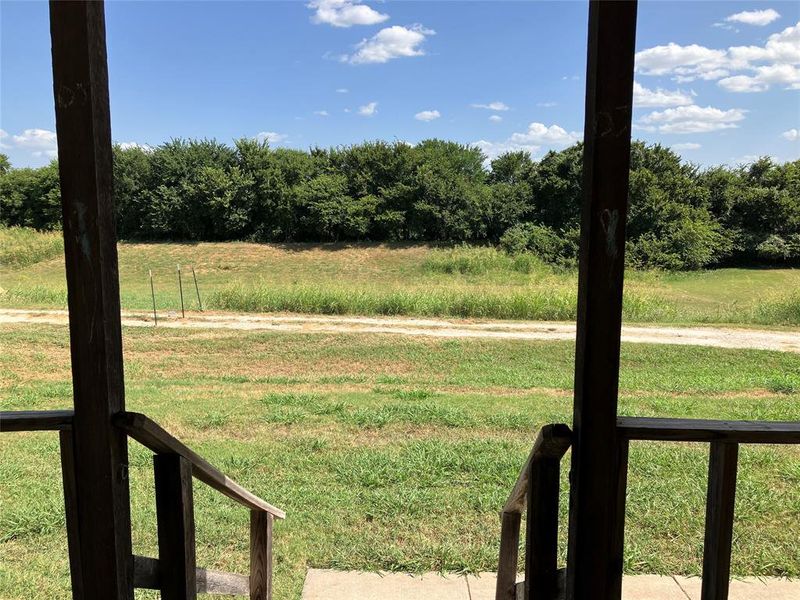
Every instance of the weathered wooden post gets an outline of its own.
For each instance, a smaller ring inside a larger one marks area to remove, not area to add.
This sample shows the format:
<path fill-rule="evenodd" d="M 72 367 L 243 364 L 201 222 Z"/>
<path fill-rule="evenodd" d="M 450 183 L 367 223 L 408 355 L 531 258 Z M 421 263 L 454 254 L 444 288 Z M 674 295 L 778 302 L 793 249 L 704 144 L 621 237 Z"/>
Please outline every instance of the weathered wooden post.
<path fill-rule="evenodd" d="M 116 238 L 112 197 L 112 154 L 103 2 L 78 0 L 50 2 L 50 19 L 55 108 L 63 218 L 74 405 L 73 442 L 75 516 L 76 524 L 69 532 L 77 539 L 79 565 L 70 559 L 73 569 L 78 568 L 82 589 L 73 589 L 73 597 L 91 600 L 126 600 L 133 597 L 127 445 L 126 434 L 112 425 L 111 417 L 125 408 Z"/>
<path fill-rule="evenodd" d="M 182 287 L 182 280 L 181 267 L 179 263 L 177 266 L 177 273 L 179 288 L 180 301 L 182 314 L 182 318 L 185 318 L 184 300 L 183 296 Z"/>
<path fill-rule="evenodd" d="M 151 291 L 151 295 L 153 308 L 154 323 L 154 327 L 157 326 L 157 312 L 155 296 L 154 291 L 154 285 L 152 273 L 152 270 L 149 270 L 149 278 Z"/>
<path fill-rule="evenodd" d="M 625 460 L 616 432 L 625 237 L 630 156 L 632 101 L 637 3 L 633 1 L 609 1 L 591 0 L 590 4 L 584 142 L 584 189 L 580 251 L 572 462 L 567 576 L 567 598 L 584 600 L 595 599 L 613 600 L 621 597 L 622 537 L 624 518 L 624 492 L 619 484 Z"/>

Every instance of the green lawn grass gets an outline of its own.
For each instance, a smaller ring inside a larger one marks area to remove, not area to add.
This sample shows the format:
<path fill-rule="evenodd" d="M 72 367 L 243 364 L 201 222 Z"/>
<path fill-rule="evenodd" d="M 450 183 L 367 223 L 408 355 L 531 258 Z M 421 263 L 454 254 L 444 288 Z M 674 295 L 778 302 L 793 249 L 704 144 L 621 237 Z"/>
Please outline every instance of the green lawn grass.
<path fill-rule="evenodd" d="M 575 271 L 555 270 L 529 255 L 513 258 L 491 248 L 441 248 L 420 244 L 258 244 L 254 243 L 143 244 L 123 243 L 119 245 L 122 308 L 148 310 L 152 308 L 148 271 L 153 270 L 158 310 L 180 311 L 176 265 L 183 264 L 185 305 L 190 310 L 198 308 L 190 266 L 194 266 L 205 308 L 228 311 L 291 312 L 338 314 L 388 314 L 478 318 L 569 320 L 575 319 L 577 278 Z M 723 323 L 787 326 L 800 326 L 800 269 L 722 269 L 711 271 L 678 274 L 628 271 L 626 285 L 625 316 L 626 322 Z M 63 258 L 53 255 L 13 262 L 0 260 L 0 307 L 65 307 L 66 297 Z M 8 230 L 0 230 L 1 242 Z"/>
<path fill-rule="evenodd" d="M 276 599 L 297 600 L 307 568 L 478 571 L 496 568 L 499 512 L 541 424 L 571 421 L 573 343 L 475 339 L 449 340 L 373 335 L 290 334 L 261 332 L 124 328 L 128 409 L 148 414 L 250 490 L 288 511 L 288 519 L 276 525 Z M 800 356 L 787 353 L 625 343 L 622 350 L 620 413 L 630 415 L 787 420 L 800 420 Z M 46 433 L 0 434 L 0 598 L 69 598 L 57 435 Z M 626 573 L 700 573 L 707 445 L 635 442 L 631 450 L 625 564 Z M 741 450 L 732 571 L 738 575 L 800 575 L 800 448 L 745 446 Z M 67 327 L 9 325 L 2 328 L 0 397 L 3 409 L 50 409 L 71 406 Z M 196 481 L 195 492 L 199 565 L 246 573 L 248 550 L 248 511 Z M 154 556 L 157 547 L 151 454 L 131 441 L 130 468 L 135 552 Z M 564 559 L 568 454 L 563 465 L 561 554 Z"/>

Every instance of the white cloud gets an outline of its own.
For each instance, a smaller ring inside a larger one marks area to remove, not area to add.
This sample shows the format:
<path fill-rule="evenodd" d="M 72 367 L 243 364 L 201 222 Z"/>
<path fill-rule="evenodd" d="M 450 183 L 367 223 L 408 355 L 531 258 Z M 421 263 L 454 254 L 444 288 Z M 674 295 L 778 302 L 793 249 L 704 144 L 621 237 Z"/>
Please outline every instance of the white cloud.
<path fill-rule="evenodd" d="M 506 111 L 510 110 L 510 107 L 504 103 L 499 101 L 494 101 L 487 104 L 480 104 L 476 103 L 471 105 L 472 108 L 484 109 L 488 110 L 497 111 Z"/>
<path fill-rule="evenodd" d="M 153 147 L 148 144 L 141 144 L 137 142 L 122 142 L 118 143 L 119 147 L 124 150 L 130 150 L 128 149 L 138 148 L 145 152 L 153 152 Z"/>
<path fill-rule="evenodd" d="M 796 141 L 800 140 L 800 130 L 796 129 L 797 128 L 793 128 L 786 131 L 781 134 L 782 137 L 789 141 Z"/>
<path fill-rule="evenodd" d="M 701 148 L 701 144 L 692 142 L 683 143 L 673 144 L 671 147 L 672 149 L 677 151 L 686 150 L 696 150 Z"/>
<path fill-rule="evenodd" d="M 56 132 L 38 128 L 25 129 L 22 133 L 16 135 L 9 135 L 5 130 L 0 130 L 0 148 L 6 149 L 15 148 L 28 151 L 35 157 L 42 157 L 44 156 L 53 158 L 57 156 L 57 143 Z"/>
<path fill-rule="evenodd" d="M 338 93 L 345 94 L 349 92 L 350 91 L 346 88 L 337 88 L 336 91 Z"/>
<path fill-rule="evenodd" d="M 503 120 L 501 116 L 499 115 L 492 115 L 489 117 L 489 121 L 497 123 L 501 122 Z"/>
<path fill-rule="evenodd" d="M 378 113 L 377 109 L 378 103 L 374 101 L 360 107 L 359 106 L 358 113 L 360 116 L 370 117 Z"/>
<path fill-rule="evenodd" d="M 763 10 L 745 11 L 728 16 L 724 21 L 731 22 L 736 22 L 749 25 L 760 26 L 764 26 L 778 19 L 781 15 L 773 9 L 767 9 Z"/>
<path fill-rule="evenodd" d="M 549 108 L 557 106 L 557 103 L 552 101 L 547 101 L 549 102 L 541 102 L 537 103 L 537 107 Z"/>
<path fill-rule="evenodd" d="M 539 151 L 541 147 L 537 145 L 523 144 L 514 143 L 509 141 L 501 142 L 494 142 L 483 140 L 478 140 L 471 145 L 480 149 L 487 157 L 488 162 L 508 152 L 525 151 L 533 155 Z"/>
<path fill-rule="evenodd" d="M 348 28 L 354 25 L 373 25 L 387 20 L 390 16 L 378 12 L 367 5 L 361 4 L 356 0 L 315 0 L 307 4 L 308 8 L 315 9 L 315 13 L 311 18 L 312 22 L 319 24 L 328 24 L 335 27 Z"/>
<path fill-rule="evenodd" d="M 762 92 L 767 90 L 769 86 L 766 83 L 760 82 L 754 77 L 743 75 L 737 75 L 735 76 L 728 77 L 721 79 L 718 83 L 718 85 L 731 92 L 743 93 L 754 92 Z"/>
<path fill-rule="evenodd" d="M 428 122 L 439 118 L 442 116 L 438 110 L 426 110 L 420 112 L 416 114 L 414 118 L 417 120 Z"/>
<path fill-rule="evenodd" d="M 725 63 L 727 53 L 723 50 L 714 50 L 695 44 L 683 46 L 671 42 L 666 45 L 656 46 L 636 53 L 635 58 L 636 71 L 646 75 L 662 76 L 670 74 L 687 75 L 703 78 L 702 75 L 720 69 Z"/>
<path fill-rule="evenodd" d="M 709 106 L 705 108 L 693 105 L 670 108 L 663 111 L 655 111 L 643 117 L 640 122 L 645 130 L 679 134 L 692 133 L 702 133 L 738 127 L 737 123 L 745 118 L 745 111 L 740 109 L 723 110 Z"/>
<path fill-rule="evenodd" d="M 271 144 L 280 144 L 288 139 L 288 135 L 280 133 L 272 132 L 268 132 L 264 131 L 266 132 L 261 132 L 256 135 L 256 139 L 261 142 L 265 141 Z"/>
<path fill-rule="evenodd" d="M 382 29 L 371 38 L 363 40 L 357 44 L 355 52 L 351 55 L 346 55 L 340 58 L 343 62 L 348 62 L 352 64 L 364 64 L 385 63 L 395 58 L 421 56 L 425 54 L 424 50 L 420 47 L 427 37 L 436 34 L 433 30 L 427 29 L 417 23 L 409 28 L 396 25 Z"/>
<path fill-rule="evenodd" d="M 695 44 L 684 46 L 672 43 L 643 50 L 636 54 L 636 71 L 644 75 L 663 76 L 668 75 L 680 83 L 695 80 L 719 80 L 720 87 L 732 92 L 759 92 L 767 90 L 772 85 L 780 85 L 788 89 L 800 89 L 800 21 L 798 23 L 768 37 L 767 42 L 762 46 L 736 46 L 725 49 L 711 49 Z"/>
<path fill-rule="evenodd" d="M 560 126 L 556 125 L 547 126 L 541 123 L 535 122 L 529 124 L 527 132 L 512 134 L 510 141 L 519 144 L 558 145 L 568 145 L 581 139 L 581 134 L 577 132 L 568 132 Z"/>
<path fill-rule="evenodd" d="M 327 110 L 318 110 L 313 112 L 314 115 L 325 117 L 329 116 L 329 114 Z"/>
<path fill-rule="evenodd" d="M 722 79 L 717 83 L 728 91 L 744 93 L 749 92 L 762 92 L 768 90 L 771 84 L 784 85 L 788 89 L 800 89 L 800 69 L 793 65 L 787 64 L 775 64 L 766 66 L 754 67 L 755 74 L 751 76 L 745 75 L 738 75 Z"/>
<path fill-rule="evenodd" d="M 678 106 L 689 105 L 693 104 L 693 99 L 694 93 L 688 93 L 678 90 L 671 91 L 658 88 L 654 90 L 646 88 L 637 82 L 634 82 L 633 91 L 633 101 L 635 106 L 642 107 L 655 107 Z"/>
<path fill-rule="evenodd" d="M 581 134 L 577 132 L 569 132 L 557 125 L 547 126 L 541 123 L 533 122 L 528 127 L 527 131 L 514 133 L 506 140 L 495 142 L 484 140 L 475 141 L 472 145 L 481 149 L 487 156 L 489 160 L 508 152 L 523 150 L 534 154 L 543 148 L 562 147 L 576 142 L 581 138 Z"/>

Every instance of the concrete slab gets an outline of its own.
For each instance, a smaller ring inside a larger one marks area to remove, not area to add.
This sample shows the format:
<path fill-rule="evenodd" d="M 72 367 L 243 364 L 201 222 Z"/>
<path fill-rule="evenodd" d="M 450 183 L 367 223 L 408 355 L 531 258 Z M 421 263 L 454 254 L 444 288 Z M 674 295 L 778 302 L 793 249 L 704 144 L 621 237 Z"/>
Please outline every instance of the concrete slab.
<path fill-rule="evenodd" d="M 622 595 L 624 600 L 687 600 L 687 596 L 672 576 L 648 575 L 639 575 L 637 576 L 629 576 L 623 577 Z"/>
<path fill-rule="evenodd" d="M 496 575 L 492 572 L 466 576 L 451 575 L 443 576 L 437 573 L 428 573 L 416 576 L 393 573 L 372 573 L 309 569 L 301 600 L 494 600 Z M 625 576 L 623 582 L 623 600 L 700 600 L 700 578 L 693 578 L 649 575 Z M 763 579 L 748 578 L 731 582 L 729 600 L 800 600 L 800 582 L 777 578 Z"/>
<path fill-rule="evenodd" d="M 494 600 L 496 589 L 496 573 L 492 572 L 485 572 L 474 575 L 469 575 L 466 577 L 470 595 L 470 600 Z M 517 578 L 518 582 L 524 580 L 524 574 L 519 574 Z"/>
<path fill-rule="evenodd" d="M 783 578 L 744 578 L 731 581 L 729 591 L 729 600 L 800 600 L 800 580 L 790 580 Z M 696 577 L 691 578 L 676 576 L 676 581 L 686 593 L 690 600 L 701 600 L 701 579 Z"/>
<path fill-rule="evenodd" d="M 454 575 L 444 576 L 437 573 L 429 573 L 417 576 L 397 573 L 373 573 L 310 569 L 307 574 L 302 596 L 302 600 L 470 600 L 465 576 Z"/>
<path fill-rule="evenodd" d="M 623 600 L 687 600 L 687 596 L 673 578 L 668 576 L 648 575 L 625 577 L 623 581 Z M 466 576 L 470 594 L 470 600 L 494 600 L 496 577 L 495 573 L 482 573 L 477 576 L 471 575 Z M 520 574 L 518 581 L 523 580 L 524 576 Z"/>

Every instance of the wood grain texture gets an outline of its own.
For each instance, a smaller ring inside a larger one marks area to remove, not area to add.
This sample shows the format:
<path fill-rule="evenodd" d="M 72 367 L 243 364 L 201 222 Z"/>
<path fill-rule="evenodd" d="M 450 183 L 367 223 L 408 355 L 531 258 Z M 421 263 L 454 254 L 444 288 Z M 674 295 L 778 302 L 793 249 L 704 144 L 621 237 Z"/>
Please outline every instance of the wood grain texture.
<path fill-rule="evenodd" d="M 30 431 L 63 430 L 71 428 L 74 415 L 74 411 L 70 410 L 53 410 L 49 411 L 0 411 L 0 431 L 5 432 Z"/>
<path fill-rule="evenodd" d="M 732 539 L 738 456 L 738 444 L 725 442 L 713 442 L 710 447 L 709 476 L 707 496 L 701 600 L 728 600 Z"/>
<path fill-rule="evenodd" d="M 211 487 L 243 505 L 249 508 L 267 512 L 280 519 L 285 518 L 285 512 L 275 507 L 256 496 L 226 476 L 204 459 L 143 414 L 129 412 L 117 414 L 114 420 L 115 424 L 145 446 L 157 453 L 172 453 L 180 455 L 192 464 L 193 475 Z"/>
<path fill-rule="evenodd" d="M 158 454 L 153 457 L 158 531 L 159 559 L 160 572 L 159 577 L 162 600 L 194 600 L 196 596 L 196 582 L 195 531 L 192 480 L 192 467 L 188 460 L 177 454 Z"/>
<path fill-rule="evenodd" d="M 619 599 L 616 583 L 618 567 L 612 553 L 614 523 L 618 503 L 615 477 L 616 430 L 625 243 L 631 139 L 632 102 L 637 2 L 590 0 L 583 166 L 583 195 L 579 266 L 572 463 L 567 578 L 567 597 L 576 600 Z"/>
<path fill-rule="evenodd" d="M 515 600 L 516 594 L 516 584 L 521 516 L 521 512 L 502 512 L 501 517 L 501 532 L 495 600 Z"/>
<path fill-rule="evenodd" d="M 77 496 L 73 432 L 69 430 L 63 430 L 59 432 L 61 465 L 65 507 L 65 515 L 72 595 L 73 600 L 80 600 L 84 598 L 79 536 L 79 520 L 77 508 L 78 500 Z"/>
<path fill-rule="evenodd" d="M 528 515 L 526 523 L 525 599 L 554 599 L 558 590 L 557 577 L 558 523 L 560 460 L 550 457 L 539 457 L 531 461 L 528 487 Z"/>
<path fill-rule="evenodd" d="M 260 510 L 251 510 L 250 543 L 250 600 L 272 600 L 272 588 L 273 566 L 272 560 L 273 548 L 273 527 L 274 515 Z"/>
<path fill-rule="evenodd" d="M 525 500 L 528 487 L 529 465 L 534 459 L 548 457 L 560 460 L 570 446 L 572 433 L 569 427 L 564 424 L 550 424 L 542 427 L 538 434 L 528 457 L 521 469 L 519 475 L 503 509 L 504 512 L 522 512 L 525 506 Z"/>
<path fill-rule="evenodd" d="M 715 420 L 658 418 L 639 417 L 619 417 L 617 421 L 620 436 L 633 440 L 705 442 L 723 441 L 743 443 L 800 444 L 800 422 L 731 421 Z"/>
<path fill-rule="evenodd" d="M 613 571 L 610 575 L 609 587 L 612 591 L 613 597 L 621 597 L 624 561 L 624 549 L 627 485 L 629 450 L 629 440 L 619 437 L 617 444 L 615 462 L 615 470 L 612 476 L 612 481 L 616 486 L 616 503 L 612 522 L 612 526 L 609 563 L 613 566 Z"/>
<path fill-rule="evenodd" d="M 73 420 L 77 507 L 83 595 L 88 600 L 127 600 L 133 596 L 127 445 L 126 435 L 111 424 L 111 416 L 125 409 L 116 236 L 112 195 L 112 151 L 103 1 L 50 1 L 50 20 L 53 78 L 68 303 L 73 392 L 75 414 Z"/>

